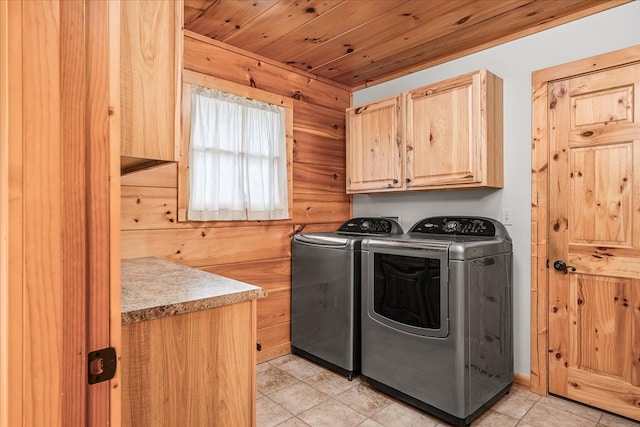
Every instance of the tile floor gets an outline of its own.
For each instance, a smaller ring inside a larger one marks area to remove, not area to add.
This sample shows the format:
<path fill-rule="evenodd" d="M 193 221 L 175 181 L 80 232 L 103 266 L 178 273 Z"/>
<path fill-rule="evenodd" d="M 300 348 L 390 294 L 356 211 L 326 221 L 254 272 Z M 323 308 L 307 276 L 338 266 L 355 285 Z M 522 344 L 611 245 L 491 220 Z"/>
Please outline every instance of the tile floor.
<path fill-rule="evenodd" d="M 358 378 L 351 381 L 322 367 L 297 356 L 287 355 L 259 364 L 257 368 L 257 427 L 325 427 L 418 427 L 449 426 L 445 422 L 424 413 L 371 388 Z M 471 426 L 508 427 L 623 427 L 640 426 L 638 423 L 555 397 L 543 397 L 518 388 L 512 388 L 511 392 L 495 404 L 474 422 Z"/>

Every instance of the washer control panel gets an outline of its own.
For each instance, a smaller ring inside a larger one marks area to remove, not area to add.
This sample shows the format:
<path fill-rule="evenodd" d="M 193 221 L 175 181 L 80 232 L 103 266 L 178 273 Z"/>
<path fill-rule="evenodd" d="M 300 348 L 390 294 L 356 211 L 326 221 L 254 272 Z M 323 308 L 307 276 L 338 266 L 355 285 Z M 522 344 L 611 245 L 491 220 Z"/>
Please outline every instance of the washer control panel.
<path fill-rule="evenodd" d="M 337 231 L 339 233 L 362 234 L 389 235 L 404 234 L 399 224 L 394 220 L 383 218 L 374 217 L 372 218 L 353 218 L 343 224 Z"/>
<path fill-rule="evenodd" d="M 457 235 L 466 236 L 493 237 L 496 233 L 496 228 L 493 220 L 487 218 L 473 217 L 430 217 L 422 220 L 417 223 L 411 228 L 410 233 L 419 233 L 435 235 Z"/>

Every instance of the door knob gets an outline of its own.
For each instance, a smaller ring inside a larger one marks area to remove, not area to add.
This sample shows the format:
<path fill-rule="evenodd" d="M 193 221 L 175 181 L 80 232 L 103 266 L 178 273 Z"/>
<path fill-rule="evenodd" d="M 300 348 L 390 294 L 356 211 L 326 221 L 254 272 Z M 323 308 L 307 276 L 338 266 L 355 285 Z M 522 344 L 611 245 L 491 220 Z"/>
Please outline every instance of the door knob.
<path fill-rule="evenodd" d="M 569 272 L 566 270 L 570 269 L 572 271 L 576 271 L 576 268 L 573 266 L 569 266 L 562 260 L 556 260 L 553 265 L 554 269 L 558 271 L 562 271 L 566 273 Z"/>

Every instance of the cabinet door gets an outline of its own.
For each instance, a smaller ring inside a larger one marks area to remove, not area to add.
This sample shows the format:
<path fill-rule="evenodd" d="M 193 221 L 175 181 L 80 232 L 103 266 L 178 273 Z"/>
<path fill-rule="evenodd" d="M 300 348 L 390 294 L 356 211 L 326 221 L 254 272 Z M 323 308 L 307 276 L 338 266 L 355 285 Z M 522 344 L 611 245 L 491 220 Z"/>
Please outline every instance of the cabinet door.
<path fill-rule="evenodd" d="M 256 304 L 255 300 L 122 325 L 122 359 L 117 369 L 122 369 L 122 427 L 191 426 L 225 427 L 232 426 L 256 426 L 256 400 Z"/>
<path fill-rule="evenodd" d="M 482 157 L 480 127 L 480 79 L 477 75 L 468 75 L 431 86 L 411 91 L 407 99 L 407 188 L 446 185 L 479 183 L 482 179 L 481 161 Z"/>
<path fill-rule="evenodd" d="M 401 148 L 404 130 L 401 108 L 401 95 L 365 105 L 351 108 L 347 110 L 347 193 L 370 192 L 392 190 L 403 187 L 402 158 L 403 154 Z"/>
<path fill-rule="evenodd" d="M 181 72 L 183 3 L 179 1 L 133 0 L 121 2 L 121 52 L 120 56 L 121 76 L 121 155 L 138 158 L 173 161 L 177 158 L 176 153 L 179 134 L 180 71 Z"/>

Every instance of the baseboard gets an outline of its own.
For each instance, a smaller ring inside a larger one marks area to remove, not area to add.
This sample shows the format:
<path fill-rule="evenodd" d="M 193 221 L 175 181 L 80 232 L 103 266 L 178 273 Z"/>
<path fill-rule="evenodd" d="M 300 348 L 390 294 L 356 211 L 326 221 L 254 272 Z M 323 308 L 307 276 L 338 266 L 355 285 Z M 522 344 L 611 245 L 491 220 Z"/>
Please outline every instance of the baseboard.
<path fill-rule="evenodd" d="M 513 386 L 524 389 L 529 391 L 531 387 L 531 384 L 530 377 L 522 374 L 514 373 L 513 384 Z"/>

